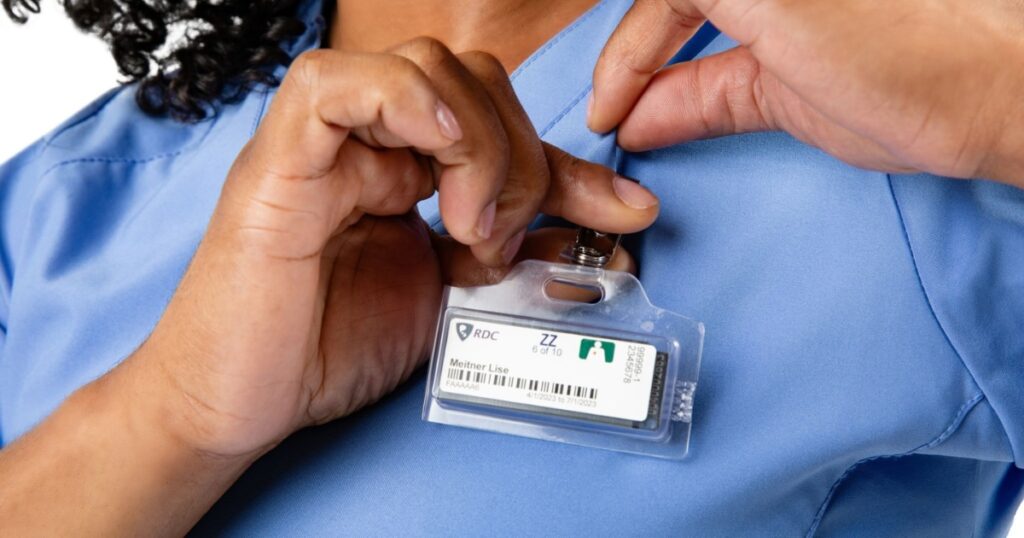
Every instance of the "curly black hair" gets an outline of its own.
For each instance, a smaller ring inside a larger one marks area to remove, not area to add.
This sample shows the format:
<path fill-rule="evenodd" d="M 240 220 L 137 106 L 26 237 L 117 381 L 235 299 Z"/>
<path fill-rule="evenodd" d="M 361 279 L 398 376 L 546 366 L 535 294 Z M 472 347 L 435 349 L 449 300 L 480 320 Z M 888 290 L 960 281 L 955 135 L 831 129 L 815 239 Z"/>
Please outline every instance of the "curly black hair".
<path fill-rule="evenodd" d="M 63 7 L 77 27 L 104 40 L 108 44 L 120 72 L 128 82 L 140 82 L 135 98 L 142 110 L 155 115 L 169 115 L 181 121 L 198 121 L 213 114 L 219 104 L 237 101 L 257 85 L 273 85 L 279 82 L 273 73 L 274 67 L 290 64 L 291 58 L 282 48 L 282 43 L 301 34 L 306 26 L 297 16 L 299 0 L 62 0 Z M 15 22 L 24 23 L 30 15 L 40 12 L 40 0 L 0 0 L 5 11 Z"/>

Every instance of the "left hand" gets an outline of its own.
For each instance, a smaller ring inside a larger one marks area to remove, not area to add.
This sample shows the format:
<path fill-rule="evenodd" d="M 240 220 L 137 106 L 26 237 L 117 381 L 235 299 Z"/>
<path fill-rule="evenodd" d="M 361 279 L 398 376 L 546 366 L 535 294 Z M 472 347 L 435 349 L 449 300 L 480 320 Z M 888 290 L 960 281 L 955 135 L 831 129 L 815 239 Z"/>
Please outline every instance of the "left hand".
<path fill-rule="evenodd" d="M 565 245 L 571 230 L 524 232 L 539 211 L 612 232 L 628 233 L 648 227 L 659 211 L 655 196 L 600 165 L 580 161 L 540 141 L 517 101 L 501 64 L 481 52 L 455 55 L 435 40 L 418 39 L 386 53 L 369 54 L 324 50 L 304 54 L 293 64 L 257 132 L 235 160 L 204 238 L 161 320 L 142 346 L 114 369 L 77 391 L 48 419 L 0 453 L 0 524 L 9 535 L 183 535 L 252 462 L 297 429 L 347 415 L 385 395 L 410 375 L 429 353 L 444 281 L 475 283 L 498 277 L 520 251 L 546 257 Z M 453 239 L 435 237 L 416 212 L 416 202 L 437 191 L 441 215 Z"/>

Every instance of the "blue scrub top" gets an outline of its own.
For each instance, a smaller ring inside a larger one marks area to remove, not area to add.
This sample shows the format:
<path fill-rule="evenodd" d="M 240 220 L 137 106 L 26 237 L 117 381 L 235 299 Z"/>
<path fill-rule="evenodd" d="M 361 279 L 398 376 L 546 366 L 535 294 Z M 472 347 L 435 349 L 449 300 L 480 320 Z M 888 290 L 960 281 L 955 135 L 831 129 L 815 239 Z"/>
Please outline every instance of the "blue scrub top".
<path fill-rule="evenodd" d="M 1024 191 L 989 182 L 891 175 L 850 167 L 784 134 L 770 132 L 698 142 L 623 157 L 622 172 L 640 179 L 662 198 L 662 215 L 651 229 L 628 242 L 641 264 L 641 278 L 654 303 L 706 322 L 707 334 L 690 454 L 683 462 L 661 460 L 426 423 L 419 418 L 425 384 L 422 373 L 380 403 L 343 420 L 298 433 L 252 467 L 198 525 L 196 534 L 253 535 L 843 535 L 956 536 L 1004 534 L 1021 495 L 1024 443 Z M 45 418 L 70 392 L 109 370 L 138 346 L 155 325 L 200 241 L 232 159 L 255 130 L 274 92 L 255 92 L 209 121 L 186 125 L 141 114 L 130 87 L 109 93 L 0 169 L 0 439 L 7 444 Z M 630 3 L 604 0 L 543 46 L 513 74 L 514 86 L 541 137 L 582 157 L 611 165 L 616 154 L 613 138 L 590 133 L 583 122 L 592 68 L 602 46 Z M 310 29 L 290 45 L 292 52 L 318 46 L 322 22 L 316 2 L 304 6 Z M 700 52 L 709 55 L 736 45 L 722 35 Z M 436 202 L 421 206 L 424 218 L 437 222 Z"/>

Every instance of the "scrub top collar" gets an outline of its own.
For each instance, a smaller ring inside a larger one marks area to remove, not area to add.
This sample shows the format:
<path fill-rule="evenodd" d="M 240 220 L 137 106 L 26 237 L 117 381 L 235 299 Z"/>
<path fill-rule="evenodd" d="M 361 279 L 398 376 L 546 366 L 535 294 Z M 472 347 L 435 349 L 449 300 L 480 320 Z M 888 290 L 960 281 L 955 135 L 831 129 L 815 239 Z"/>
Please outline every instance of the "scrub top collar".
<path fill-rule="evenodd" d="M 602 0 L 544 44 L 510 74 L 510 78 L 522 104 L 541 138 L 546 136 L 575 109 L 583 109 L 592 88 L 592 78 L 593 68 L 602 48 L 631 3 L 611 0 Z M 574 58 L 576 61 L 566 62 L 566 58 Z"/>
<path fill-rule="evenodd" d="M 305 51 L 320 47 L 328 27 L 324 12 L 324 4 L 319 0 L 308 0 L 300 4 L 297 16 L 305 25 L 304 31 L 298 36 L 283 44 L 282 48 L 292 59 Z M 283 66 L 276 69 L 274 74 L 282 75 L 287 69 Z"/>

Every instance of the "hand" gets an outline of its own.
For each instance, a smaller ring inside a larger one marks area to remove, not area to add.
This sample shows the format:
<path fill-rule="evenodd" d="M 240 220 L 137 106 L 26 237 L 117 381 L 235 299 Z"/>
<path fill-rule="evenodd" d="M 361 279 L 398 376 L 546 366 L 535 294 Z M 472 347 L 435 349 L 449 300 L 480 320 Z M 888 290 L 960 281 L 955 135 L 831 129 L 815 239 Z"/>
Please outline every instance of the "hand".
<path fill-rule="evenodd" d="M 149 341 L 119 369 L 152 396 L 139 412 L 169 417 L 166 428 L 196 450 L 221 457 L 259 455 L 299 428 L 332 420 L 377 400 L 409 376 L 429 353 L 443 281 L 471 284 L 500 276 L 520 249 L 526 227 L 539 211 L 611 232 L 631 233 L 649 225 L 657 214 L 657 201 L 648 191 L 604 168 L 572 157 L 539 141 L 498 61 L 483 53 L 454 55 L 438 42 L 422 38 L 380 55 L 322 50 L 301 56 L 291 68 L 257 133 L 236 159 L 207 232 L 184 279 Z M 414 210 L 416 202 L 431 194 L 438 189 L 441 213 L 451 238 L 435 238 Z M 565 244 L 571 232 L 529 235 L 525 241 Z M 529 250 L 552 250 L 535 244 Z"/>
<path fill-rule="evenodd" d="M 588 121 L 592 129 L 603 132 L 619 125 L 618 140 L 625 149 L 643 150 L 689 140 L 762 130 L 783 130 L 856 166 L 894 172 L 925 171 L 954 178 L 984 177 L 1024 186 L 1024 110 L 1019 100 L 1024 90 L 1024 72 L 1017 68 L 1024 60 L 1024 8 L 1020 3 L 1001 0 L 962 2 L 917 0 L 880 4 L 872 0 L 798 1 L 761 0 L 637 0 L 604 48 L 594 74 L 594 98 Z M 706 19 L 741 43 L 736 49 L 661 70 L 663 65 Z"/>

